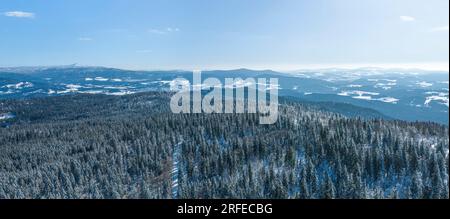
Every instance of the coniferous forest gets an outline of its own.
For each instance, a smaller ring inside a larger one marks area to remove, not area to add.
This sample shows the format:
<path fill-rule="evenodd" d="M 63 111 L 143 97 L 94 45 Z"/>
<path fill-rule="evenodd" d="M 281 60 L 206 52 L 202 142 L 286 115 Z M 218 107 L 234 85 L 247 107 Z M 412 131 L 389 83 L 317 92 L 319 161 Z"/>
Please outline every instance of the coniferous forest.
<path fill-rule="evenodd" d="M 152 92 L 121 96 L 89 95 L 82 94 L 54 97 L 0 101 L 0 112 L 15 116 L 0 122 L 0 198 L 36 198 L 40 199 L 59 198 L 131 199 L 212 198 L 342 199 L 448 199 L 449 141 L 448 126 L 434 123 L 404 121 L 343 115 L 311 104 L 293 100 L 281 100 L 278 121 L 275 125 L 260 125 L 258 114 L 173 114 L 168 107 L 170 95 L 166 93 Z"/>

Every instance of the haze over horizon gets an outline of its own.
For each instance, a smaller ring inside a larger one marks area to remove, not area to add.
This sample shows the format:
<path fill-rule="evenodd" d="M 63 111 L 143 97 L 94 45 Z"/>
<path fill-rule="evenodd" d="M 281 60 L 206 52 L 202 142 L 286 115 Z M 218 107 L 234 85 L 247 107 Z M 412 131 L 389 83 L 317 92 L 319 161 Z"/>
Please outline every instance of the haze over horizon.
<path fill-rule="evenodd" d="M 321 65 L 308 65 L 288 66 L 288 68 L 281 66 L 230 66 L 218 66 L 202 68 L 138 68 L 118 66 L 83 65 L 76 63 L 72 64 L 43 65 L 27 66 L 0 66 L 0 68 L 56 68 L 75 67 L 98 68 L 110 68 L 134 71 L 192 71 L 196 70 L 207 71 L 229 71 L 243 69 L 255 71 L 276 71 L 285 73 L 306 71 L 331 70 L 363 70 L 377 69 L 384 70 L 398 70 L 402 71 L 415 70 L 420 71 L 449 73 L 449 68 L 448 63 L 418 63 L 406 64 L 402 63 L 396 64 L 357 64 Z"/>

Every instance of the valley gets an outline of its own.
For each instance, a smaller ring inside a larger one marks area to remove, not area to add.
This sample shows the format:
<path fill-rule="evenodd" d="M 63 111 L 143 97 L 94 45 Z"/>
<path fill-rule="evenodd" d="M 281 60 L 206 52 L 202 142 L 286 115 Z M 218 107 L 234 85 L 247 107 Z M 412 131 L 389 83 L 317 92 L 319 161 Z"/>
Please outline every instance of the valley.
<path fill-rule="evenodd" d="M 203 78 L 214 77 L 224 82 L 225 78 L 240 78 L 245 79 L 251 77 L 279 78 L 279 95 L 299 98 L 306 101 L 345 103 L 378 111 L 383 114 L 392 118 L 410 121 L 430 121 L 448 125 L 449 90 L 448 83 L 448 73 L 416 70 L 362 69 L 349 70 L 345 69 L 333 69 L 302 71 L 283 73 L 271 71 L 255 71 L 244 69 L 226 71 L 203 71 Z M 172 80 L 181 77 L 192 81 L 191 72 L 183 71 L 134 71 L 97 67 L 72 67 L 11 68 L 0 68 L 0 99 L 46 97 L 80 93 L 84 94 L 102 94 L 118 96 L 150 91 L 168 91 Z"/>

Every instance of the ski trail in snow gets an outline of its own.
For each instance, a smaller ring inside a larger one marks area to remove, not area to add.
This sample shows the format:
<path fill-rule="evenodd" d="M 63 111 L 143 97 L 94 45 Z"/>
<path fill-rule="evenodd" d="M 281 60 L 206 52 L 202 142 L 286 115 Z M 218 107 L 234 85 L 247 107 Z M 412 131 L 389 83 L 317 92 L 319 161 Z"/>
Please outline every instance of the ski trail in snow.
<path fill-rule="evenodd" d="M 171 182 L 172 193 L 172 197 L 173 199 L 177 199 L 178 197 L 178 182 L 179 164 L 179 159 L 181 148 L 181 146 L 182 142 L 177 143 L 179 144 L 174 145 L 173 153 L 172 158 L 173 164 L 172 162 L 171 178 L 172 184 Z"/>

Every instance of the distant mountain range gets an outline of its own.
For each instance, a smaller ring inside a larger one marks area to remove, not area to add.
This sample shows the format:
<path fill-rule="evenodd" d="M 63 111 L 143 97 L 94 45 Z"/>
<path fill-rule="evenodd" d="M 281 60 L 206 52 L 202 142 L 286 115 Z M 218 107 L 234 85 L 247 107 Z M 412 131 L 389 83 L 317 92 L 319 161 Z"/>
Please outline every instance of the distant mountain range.
<path fill-rule="evenodd" d="M 201 78 L 215 77 L 223 81 L 227 78 L 279 78 L 279 95 L 296 98 L 303 101 L 328 103 L 327 106 L 339 103 L 348 104 L 377 111 L 387 117 L 410 121 L 431 121 L 448 125 L 449 95 L 449 77 L 448 72 L 370 68 L 352 69 L 354 70 L 340 69 L 302 70 L 289 73 L 284 73 L 267 70 L 263 71 L 256 71 L 245 69 L 241 69 L 225 71 L 204 71 Z M 79 93 L 115 95 L 123 95 L 149 91 L 167 91 L 173 79 L 180 77 L 192 80 L 192 73 L 187 71 L 134 71 L 100 67 L 81 67 L 74 65 L 55 67 L 30 67 L 0 68 L 0 99 L 42 97 L 63 95 Z"/>

